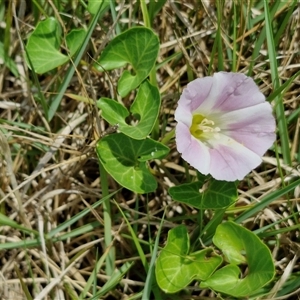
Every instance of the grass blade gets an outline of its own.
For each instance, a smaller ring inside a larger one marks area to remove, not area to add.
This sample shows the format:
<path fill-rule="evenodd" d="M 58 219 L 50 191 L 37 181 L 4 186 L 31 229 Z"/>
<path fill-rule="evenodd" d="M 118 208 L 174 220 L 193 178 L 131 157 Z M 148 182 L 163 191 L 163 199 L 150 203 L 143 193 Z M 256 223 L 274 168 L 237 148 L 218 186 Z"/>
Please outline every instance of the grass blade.
<path fill-rule="evenodd" d="M 281 197 L 293 190 L 299 185 L 300 185 L 300 179 L 296 180 L 298 181 L 295 181 L 289 185 L 279 190 L 273 192 L 266 196 L 262 198 L 260 202 L 256 204 L 251 208 L 243 213 L 235 219 L 236 224 L 237 223 L 241 223 L 247 219 L 248 218 L 256 214 L 260 211 L 261 211 L 268 205 L 280 197 Z"/>
<path fill-rule="evenodd" d="M 273 34 L 270 14 L 269 9 L 268 1 L 264 1 L 264 7 L 266 27 L 266 34 L 268 49 L 269 57 L 273 87 L 275 91 L 280 88 L 280 83 L 277 64 L 276 50 L 275 47 Z M 275 99 L 275 109 L 278 126 L 279 135 L 281 144 L 283 159 L 286 164 L 291 165 L 291 158 L 289 146 L 289 140 L 288 135 L 287 124 L 285 116 L 285 113 L 282 96 L 279 94 Z"/>
<path fill-rule="evenodd" d="M 163 225 L 165 215 L 165 211 L 164 214 L 161 220 L 157 235 L 156 237 L 151 259 L 147 276 L 143 293 L 142 298 L 142 300 L 145 300 L 150 299 L 150 295 L 152 288 L 152 283 L 154 279 L 155 281 L 154 275 L 155 277 L 155 264 L 158 250 L 159 240 L 161 232 Z"/>

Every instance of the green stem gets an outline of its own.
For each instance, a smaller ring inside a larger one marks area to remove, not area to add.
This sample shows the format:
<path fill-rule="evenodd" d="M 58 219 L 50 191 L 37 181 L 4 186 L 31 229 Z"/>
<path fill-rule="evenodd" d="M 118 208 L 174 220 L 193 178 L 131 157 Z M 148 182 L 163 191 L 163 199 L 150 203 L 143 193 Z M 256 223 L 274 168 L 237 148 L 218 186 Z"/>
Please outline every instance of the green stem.
<path fill-rule="evenodd" d="M 110 199 L 108 199 L 103 202 L 104 218 L 104 236 L 105 246 L 108 251 L 108 254 L 106 258 L 106 273 L 108 276 L 112 275 L 113 271 L 114 271 L 115 259 L 115 253 L 114 248 L 112 245 L 112 229 L 111 231 L 112 225 L 111 214 Z M 101 181 L 102 197 L 106 197 L 109 193 L 108 188 L 108 182 L 107 173 L 103 166 L 101 162 L 99 162 L 100 175 Z"/>
<path fill-rule="evenodd" d="M 145 27 L 151 28 L 151 26 L 148 12 L 145 0 L 140 0 L 141 8 L 143 16 L 143 20 L 144 20 Z"/>

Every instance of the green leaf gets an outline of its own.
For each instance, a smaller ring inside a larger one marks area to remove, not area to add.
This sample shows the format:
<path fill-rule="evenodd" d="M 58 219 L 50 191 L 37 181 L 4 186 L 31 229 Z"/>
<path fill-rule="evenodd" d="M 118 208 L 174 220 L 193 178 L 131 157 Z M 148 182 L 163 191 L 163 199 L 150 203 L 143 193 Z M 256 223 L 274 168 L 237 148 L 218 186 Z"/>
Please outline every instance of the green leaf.
<path fill-rule="evenodd" d="M 26 49 L 31 62 L 35 72 L 38 73 L 44 73 L 64 64 L 69 60 L 68 56 L 62 54 L 59 49 L 60 47 L 62 34 L 60 25 L 56 19 L 52 17 L 40 22 L 30 36 L 27 43 Z M 76 29 L 78 30 L 73 30 L 67 35 L 66 40 L 67 45 L 70 47 L 70 55 L 73 55 L 78 49 L 80 47 L 85 35 L 85 31 L 82 29 Z"/>
<path fill-rule="evenodd" d="M 89 0 L 88 3 L 88 10 L 91 14 L 95 14 L 97 13 L 100 6 L 101 6 L 101 11 L 103 11 L 109 7 L 110 3 L 110 1 L 108 0 Z"/>
<path fill-rule="evenodd" d="M 179 202 L 185 203 L 199 209 L 218 209 L 222 208 L 227 207 L 233 203 L 237 198 L 237 191 L 235 183 L 231 182 L 212 180 L 208 184 L 208 186 L 203 193 L 201 190 L 202 184 L 200 181 L 195 182 L 172 187 L 169 189 L 169 193 L 173 199 Z"/>
<path fill-rule="evenodd" d="M 35 72 L 39 73 L 43 73 L 48 71 L 56 67 L 65 63 L 68 59 L 65 55 L 61 54 L 58 49 L 60 45 L 61 31 L 60 25 L 56 19 L 52 17 L 40 22 L 39 23 L 36 28 L 30 36 L 26 48 L 29 56 L 34 68 Z"/>
<path fill-rule="evenodd" d="M 117 133 L 101 138 L 96 145 L 96 149 L 99 159 L 108 173 L 121 185 L 128 189 L 138 193 L 146 193 L 154 191 L 157 187 L 157 183 L 155 179 L 151 174 L 147 167 L 146 161 L 152 159 L 160 158 L 168 153 L 169 148 L 160 143 L 150 139 L 139 140 L 135 140 L 121 133 Z"/>
<path fill-rule="evenodd" d="M 216 246 L 222 250 L 227 260 L 230 264 L 217 271 L 209 278 L 200 284 L 200 288 L 210 288 L 217 291 L 237 297 L 244 297 L 249 296 L 269 282 L 274 278 L 275 271 L 271 253 L 267 246 L 252 232 L 232 222 L 227 222 L 218 226 L 213 241 Z M 241 279 L 240 276 L 240 270 L 236 265 L 247 262 L 248 268 L 247 276 Z"/>
<path fill-rule="evenodd" d="M 207 279 L 216 269 L 222 262 L 222 259 L 219 255 L 209 256 L 212 251 L 211 247 L 206 249 L 189 254 L 190 242 L 186 227 L 181 225 L 169 231 L 167 243 L 157 260 L 156 267 L 156 276 L 157 282 L 160 288 L 167 293 L 174 293 L 186 287 L 191 281 L 196 279 L 201 280 Z"/>
<path fill-rule="evenodd" d="M 234 203 L 237 200 L 238 196 L 236 185 L 234 182 L 220 181 L 212 179 L 211 179 L 209 183 L 208 188 L 204 191 L 203 198 L 203 204 L 204 208 L 217 209 L 227 207 Z"/>
<path fill-rule="evenodd" d="M 132 90 L 138 87 L 147 77 L 154 66 L 159 50 L 159 40 L 156 34 L 150 29 L 142 27 L 134 27 L 115 37 L 107 46 L 100 57 L 96 66 L 100 71 L 113 69 L 122 67 L 128 64 L 131 64 L 133 68 L 134 74 L 132 74 L 127 70 L 124 71 L 118 82 L 118 91 L 121 96 L 124 97 Z"/>
<path fill-rule="evenodd" d="M 86 33 L 86 31 L 82 29 L 75 29 L 71 31 L 70 32 L 66 37 L 66 43 L 68 47 L 69 53 L 69 55 L 72 57 L 74 55 L 81 45 L 85 37 Z"/>
<path fill-rule="evenodd" d="M 196 208 L 201 209 L 202 205 L 201 204 L 201 199 L 202 197 L 199 191 L 202 187 L 202 183 L 198 181 L 191 183 L 183 184 L 176 186 L 170 188 L 169 191 L 170 196 L 175 200 L 179 202 L 185 203 Z"/>
<path fill-rule="evenodd" d="M 160 107 L 160 96 L 159 91 L 156 87 L 151 85 L 147 79 L 140 86 L 136 97 L 133 103 L 130 108 L 130 111 L 134 116 L 138 116 L 139 120 L 138 124 L 133 126 L 126 123 L 126 119 L 129 115 L 128 110 L 121 104 L 116 101 L 106 98 L 101 98 L 98 102 L 98 107 L 102 109 L 102 115 L 104 119 L 112 125 L 118 125 L 118 129 L 123 133 L 128 136 L 132 137 L 134 139 L 142 139 L 146 137 L 151 132 L 154 125 L 158 116 Z"/>
<path fill-rule="evenodd" d="M 63 78 L 61 85 L 59 86 L 57 95 L 54 96 L 56 97 L 51 97 L 50 101 L 51 103 L 49 109 L 48 117 L 48 121 L 52 121 L 51 120 L 55 114 L 66 91 L 73 77 L 76 68 L 82 58 L 83 55 L 87 46 L 90 41 L 92 34 L 99 21 L 103 15 L 103 11 L 99 9 L 95 15 L 94 15 L 89 24 L 88 27 L 86 34 L 83 41 L 74 58 L 72 64 L 70 64 Z"/>

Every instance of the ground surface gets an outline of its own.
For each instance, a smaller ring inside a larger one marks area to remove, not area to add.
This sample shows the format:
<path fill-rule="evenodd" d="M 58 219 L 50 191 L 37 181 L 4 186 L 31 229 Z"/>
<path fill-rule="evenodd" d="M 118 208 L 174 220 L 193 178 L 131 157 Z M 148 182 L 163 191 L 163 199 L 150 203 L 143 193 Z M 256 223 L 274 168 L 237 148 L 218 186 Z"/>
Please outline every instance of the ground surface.
<path fill-rule="evenodd" d="M 0 299 L 78 299 L 91 275 L 93 285 L 82 299 L 91 299 L 108 282 L 107 290 L 98 299 L 140 299 L 147 275 L 132 239 L 132 235 L 116 203 L 127 218 L 141 243 L 146 258 L 150 261 L 152 248 L 164 211 L 167 211 L 160 238 L 160 246 L 164 245 L 168 230 L 179 224 L 186 224 L 190 233 L 197 229 L 197 209 L 172 201 L 168 193 L 168 187 L 190 181 L 196 172 L 182 161 L 172 137 L 167 143 L 171 150 L 163 160 L 150 162 L 159 186 L 154 193 L 140 195 L 122 188 L 111 199 L 111 236 L 116 253 L 115 265 L 118 269 L 126 262 L 135 262 L 134 267 L 114 283 L 108 280 L 104 239 L 106 227 L 102 204 L 91 210 L 91 205 L 101 199 L 103 194 L 95 145 L 99 137 L 111 130 L 91 101 L 83 101 L 88 98 L 94 100 L 113 96 L 120 70 L 103 74 L 91 66 L 108 42 L 119 32 L 144 23 L 141 7 L 137 1 L 115 1 L 99 21 L 51 121 L 45 115 L 42 96 L 49 107 L 52 96 L 60 93 L 61 85 L 71 64 L 67 63 L 41 75 L 32 72 L 25 61 L 24 47 L 31 32 L 43 18 L 53 16 L 64 26 L 64 34 L 72 28 L 88 26 L 92 18 L 82 1 L 64 1 L 18 1 L 17 6 L 10 1 L 2 1 L 0 5 L 0 176 L 0 262 Z M 174 111 L 182 89 L 192 79 L 209 75 L 216 71 L 239 71 L 253 77 L 266 97 L 279 93 L 271 101 L 278 124 L 287 123 L 278 128 L 276 143 L 265 155 L 263 164 L 247 176 L 238 186 L 239 197 L 237 203 L 226 212 L 224 221 L 248 210 L 265 197 L 272 195 L 269 203 L 243 221 L 243 226 L 251 230 L 262 230 L 260 237 L 270 247 L 276 268 L 276 280 L 268 287 L 271 293 L 263 299 L 299 299 L 299 208 L 299 185 L 283 193 L 279 192 L 297 180 L 300 160 L 299 129 L 300 124 L 299 77 L 295 77 L 283 91 L 279 88 L 298 72 L 300 64 L 299 48 L 300 14 L 299 4 L 294 1 L 271 1 L 269 7 L 273 17 L 271 29 L 266 26 L 266 15 L 262 1 L 164 1 L 158 11 L 153 13 L 152 27 L 159 37 L 160 45 L 156 75 L 162 101 L 159 123 L 159 140 L 163 140 L 175 126 Z M 194 281 L 184 294 L 168 296 L 162 293 L 160 299 L 195 299 L 218 298 L 218 294 L 208 290 L 201 290 Z M 109 192 L 117 191 L 120 186 L 109 177 Z M 205 211 L 204 224 L 212 217 L 213 211 Z M 99 272 L 93 273 L 95 264 L 100 261 Z M 74 218 L 87 207 L 87 214 Z M 128 105 L 133 99 L 127 96 L 124 103 Z M 272 36 L 272 48 L 268 42 L 268 35 Z M 46 241 L 42 233 L 50 233 Z M 275 56 L 278 66 L 273 65 Z"/>

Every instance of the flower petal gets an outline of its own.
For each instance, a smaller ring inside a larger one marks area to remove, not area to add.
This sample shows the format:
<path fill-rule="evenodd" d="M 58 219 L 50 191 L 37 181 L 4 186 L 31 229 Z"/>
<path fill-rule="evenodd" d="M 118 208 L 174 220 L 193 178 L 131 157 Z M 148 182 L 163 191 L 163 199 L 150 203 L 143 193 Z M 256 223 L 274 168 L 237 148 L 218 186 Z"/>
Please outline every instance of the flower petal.
<path fill-rule="evenodd" d="M 196 113 L 209 114 L 212 112 L 227 112 L 243 108 L 248 107 L 261 103 L 265 102 L 265 97 L 259 90 L 253 79 L 241 73 L 233 73 L 219 72 L 214 74 L 213 81 L 210 92 L 205 101 L 201 102 L 200 106 L 196 109 Z"/>
<path fill-rule="evenodd" d="M 211 159 L 210 157 L 210 170 L 209 172 L 215 179 L 220 180 L 229 181 L 242 180 L 250 171 L 258 166 L 262 161 L 261 157 L 241 144 L 230 138 L 222 134 L 221 133 L 219 139 L 212 140 L 209 142 L 213 144 L 210 150 Z"/>
<path fill-rule="evenodd" d="M 178 104 L 181 109 L 184 109 L 191 112 L 191 113 L 199 107 L 206 100 L 208 96 L 211 91 L 211 88 L 213 84 L 213 77 L 206 77 L 202 78 L 199 78 L 194 80 L 190 82 L 184 90 L 179 100 Z"/>
<path fill-rule="evenodd" d="M 273 143 L 276 137 L 275 132 L 276 127 L 275 120 L 272 114 L 272 109 L 270 104 L 266 102 L 250 107 L 226 113 L 220 116 L 218 120 L 218 125 L 221 129 L 222 133 L 232 138 L 245 146 L 257 154 L 262 156 Z"/>
<path fill-rule="evenodd" d="M 209 148 L 191 135 L 189 128 L 184 124 L 180 122 L 176 127 L 176 138 L 177 150 L 182 154 L 182 158 L 188 162 L 192 166 L 200 172 L 205 175 L 209 174 L 210 157 L 209 152 Z"/>
<path fill-rule="evenodd" d="M 251 78 L 239 73 L 232 73 L 220 72 L 211 77 L 193 80 L 184 90 L 175 113 L 175 118 L 178 123 L 176 129 L 176 140 L 178 151 L 182 153 L 183 158 L 204 175 L 210 173 L 215 179 L 231 181 L 241 179 L 261 163 L 261 157 L 275 140 L 275 120 L 272 114 L 272 109 L 269 103 L 265 102 L 265 98 Z M 200 133 L 196 137 L 192 135 L 190 129 L 195 115 L 203 119 L 203 124 L 198 124 Z"/>
<path fill-rule="evenodd" d="M 177 122 L 181 122 L 185 124 L 186 126 L 190 127 L 192 123 L 192 114 L 189 108 L 181 102 L 182 103 L 179 103 L 177 108 L 175 112 L 175 119 Z"/>

